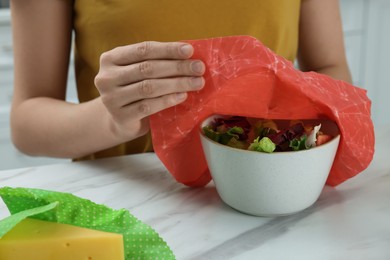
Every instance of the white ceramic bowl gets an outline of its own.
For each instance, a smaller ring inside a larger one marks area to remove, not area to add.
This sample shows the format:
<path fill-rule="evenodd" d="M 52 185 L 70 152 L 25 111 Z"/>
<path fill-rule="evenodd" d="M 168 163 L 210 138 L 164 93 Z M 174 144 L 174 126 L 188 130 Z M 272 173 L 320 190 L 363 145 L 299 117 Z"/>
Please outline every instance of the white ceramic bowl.
<path fill-rule="evenodd" d="M 224 202 L 236 210 L 252 215 L 263 216 L 276 216 L 292 214 L 300 211 L 312 205 L 318 198 L 324 186 L 334 160 L 340 138 L 337 125 L 331 121 L 317 120 L 310 120 L 311 123 L 322 123 L 321 131 L 336 136 L 330 141 L 317 147 L 301 151 L 263 153 L 233 148 L 217 143 L 206 137 L 200 128 L 200 136 L 205 156 L 218 193 Z M 216 116 L 211 116 L 201 124 L 201 128 L 209 124 Z"/>

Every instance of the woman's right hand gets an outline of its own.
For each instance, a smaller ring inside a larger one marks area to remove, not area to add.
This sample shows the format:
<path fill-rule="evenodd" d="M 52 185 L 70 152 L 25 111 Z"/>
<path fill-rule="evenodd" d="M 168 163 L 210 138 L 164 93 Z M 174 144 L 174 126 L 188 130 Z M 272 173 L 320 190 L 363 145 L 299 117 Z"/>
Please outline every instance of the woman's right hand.
<path fill-rule="evenodd" d="M 190 44 L 175 42 L 168 43 L 156 42 L 144 42 L 120 47 L 101 54 L 99 72 L 95 78 L 95 84 L 101 96 L 101 100 L 105 107 L 111 120 L 111 129 L 116 136 L 124 141 L 132 140 L 149 132 L 149 123 L 148 116 L 183 102 L 187 96 L 187 92 L 200 90 L 204 85 L 203 75 L 206 67 L 202 61 L 189 59 L 193 53 L 193 48 Z"/>

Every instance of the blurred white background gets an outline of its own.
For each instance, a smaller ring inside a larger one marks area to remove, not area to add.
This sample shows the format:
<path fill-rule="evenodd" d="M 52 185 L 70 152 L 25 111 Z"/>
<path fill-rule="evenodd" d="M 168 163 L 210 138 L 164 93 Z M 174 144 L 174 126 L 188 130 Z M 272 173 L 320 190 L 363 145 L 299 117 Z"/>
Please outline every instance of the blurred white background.
<path fill-rule="evenodd" d="M 390 0 L 340 0 L 348 61 L 355 85 L 367 89 L 368 95 L 372 101 L 372 116 L 375 126 L 390 125 L 390 66 L 388 62 L 390 58 Z M 18 152 L 13 146 L 10 139 L 9 117 L 10 105 L 12 96 L 13 74 L 12 41 L 10 19 L 10 12 L 8 6 L 8 0 L 0 0 L 0 53 L 0 170 L 68 161 L 59 159 L 28 157 Z M 73 67 L 70 66 L 67 99 L 73 102 L 77 100 L 75 88 Z"/>

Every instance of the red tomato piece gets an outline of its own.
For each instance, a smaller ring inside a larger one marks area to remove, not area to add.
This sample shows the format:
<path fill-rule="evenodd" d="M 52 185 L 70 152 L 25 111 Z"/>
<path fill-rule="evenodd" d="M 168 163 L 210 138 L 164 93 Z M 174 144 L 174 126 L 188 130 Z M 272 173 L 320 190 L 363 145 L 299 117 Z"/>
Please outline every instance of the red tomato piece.
<path fill-rule="evenodd" d="M 316 145 L 318 146 L 323 144 L 329 141 L 333 138 L 333 136 L 325 134 L 322 134 L 317 136 Z"/>

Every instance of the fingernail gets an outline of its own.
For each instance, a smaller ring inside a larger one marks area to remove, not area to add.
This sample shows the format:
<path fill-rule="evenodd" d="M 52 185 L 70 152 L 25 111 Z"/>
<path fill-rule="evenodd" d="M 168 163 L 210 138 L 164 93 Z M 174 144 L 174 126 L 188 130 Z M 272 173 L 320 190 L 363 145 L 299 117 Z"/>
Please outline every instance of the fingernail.
<path fill-rule="evenodd" d="M 198 74 L 203 74 L 203 73 L 205 69 L 205 67 L 202 62 L 198 61 L 194 61 L 196 62 L 192 62 L 191 67 L 192 71 Z"/>
<path fill-rule="evenodd" d="M 192 87 L 193 87 L 197 89 L 201 88 L 202 86 L 203 88 L 204 82 L 204 81 L 202 77 L 193 77 L 191 80 Z"/>
<path fill-rule="evenodd" d="M 190 57 L 193 53 L 193 47 L 191 45 L 187 44 L 184 44 L 186 45 L 182 45 L 180 48 L 180 51 L 182 55 L 186 57 Z"/>
<path fill-rule="evenodd" d="M 181 93 L 176 93 L 176 96 L 175 97 L 177 101 L 182 101 L 186 99 L 187 95 L 187 93 L 183 92 Z"/>

